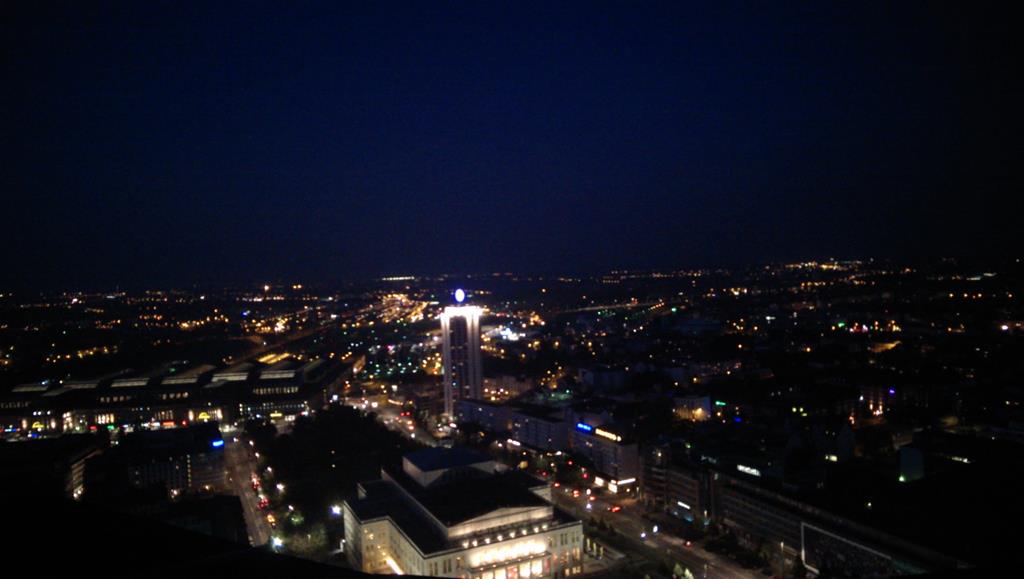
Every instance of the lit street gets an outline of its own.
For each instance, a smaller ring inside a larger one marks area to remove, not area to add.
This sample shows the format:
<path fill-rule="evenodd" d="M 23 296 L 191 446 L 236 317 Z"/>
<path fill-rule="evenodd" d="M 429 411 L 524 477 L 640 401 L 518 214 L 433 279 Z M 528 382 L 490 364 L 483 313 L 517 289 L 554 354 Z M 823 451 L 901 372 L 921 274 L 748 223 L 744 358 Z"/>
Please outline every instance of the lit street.
<path fill-rule="evenodd" d="M 696 543 L 687 548 L 683 539 L 664 532 L 653 533 L 653 524 L 642 517 L 639 509 L 632 500 L 619 500 L 614 496 L 600 496 L 591 503 L 591 510 L 586 509 L 586 494 L 574 499 L 562 489 L 552 489 L 554 499 L 558 505 L 584 520 L 591 518 L 603 519 L 614 528 L 617 533 L 629 541 L 636 549 L 634 554 L 650 558 L 650 551 L 654 549 L 674 562 L 678 562 L 691 571 L 696 578 L 721 579 L 744 577 L 754 578 L 761 576 L 757 570 L 743 568 L 738 563 L 714 553 L 707 552 Z M 622 505 L 622 510 L 613 514 L 607 509 L 614 505 Z M 646 538 L 641 539 L 641 533 L 646 533 Z"/>
<path fill-rule="evenodd" d="M 251 485 L 251 476 L 256 466 L 256 462 L 249 449 L 242 441 L 236 442 L 234 437 L 225 436 L 225 463 L 231 489 L 240 498 L 250 541 L 255 546 L 264 545 L 269 541 L 271 534 L 271 529 L 258 505 L 258 498 Z"/>
<path fill-rule="evenodd" d="M 400 433 L 404 436 L 421 444 L 429 446 L 437 446 L 438 443 L 434 436 L 409 417 L 402 417 L 397 407 L 391 406 L 381 406 L 371 411 L 376 413 L 379 421 L 389 429 Z M 358 409 L 362 406 L 354 406 Z M 412 428 L 409 427 L 411 422 Z"/>

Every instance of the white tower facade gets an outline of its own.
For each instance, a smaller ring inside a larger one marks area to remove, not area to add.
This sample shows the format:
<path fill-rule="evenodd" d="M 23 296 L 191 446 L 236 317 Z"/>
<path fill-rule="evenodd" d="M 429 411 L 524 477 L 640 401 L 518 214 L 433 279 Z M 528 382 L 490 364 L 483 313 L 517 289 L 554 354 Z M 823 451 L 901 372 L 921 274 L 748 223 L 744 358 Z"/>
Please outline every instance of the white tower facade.
<path fill-rule="evenodd" d="M 482 397 L 482 375 L 480 341 L 480 326 L 481 308 L 474 306 L 448 306 L 440 316 L 443 345 L 443 378 L 445 413 L 450 417 L 454 416 L 456 401 L 462 399 L 478 399 Z"/>

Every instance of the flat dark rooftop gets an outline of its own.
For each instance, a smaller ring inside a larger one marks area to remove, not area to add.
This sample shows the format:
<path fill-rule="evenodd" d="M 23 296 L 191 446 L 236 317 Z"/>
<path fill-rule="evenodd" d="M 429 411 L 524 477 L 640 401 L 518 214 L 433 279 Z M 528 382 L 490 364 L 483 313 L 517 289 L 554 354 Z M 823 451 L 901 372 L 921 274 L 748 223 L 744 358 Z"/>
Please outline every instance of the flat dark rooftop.
<path fill-rule="evenodd" d="M 447 538 L 435 524 L 412 504 L 408 498 L 393 481 L 379 480 L 361 484 L 366 492 L 366 497 L 348 503 L 360 520 L 367 521 L 387 516 L 426 554 L 447 550 L 450 546 Z"/>
<path fill-rule="evenodd" d="M 26 463 L 43 464 L 68 460 L 74 460 L 93 450 L 105 447 L 106 443 L 94 434 L 77 434 L 45 439 L 0 443 L 0 463 L 6 468 L 12 468 Z"/>
<path fill-rule="evenodd" d="M 555 423 L 564 421 L 563 417 L 559 415 L 559 410 L 548 407 L 536 405 L 519 405 L 514 410 L 518 413 L 536 419 L 547 422 Z"/>
<path fill-rule="evenodd" d="M 519 473 L 512 472 L 477 478 L 470 478 L 426 488 L 421 487 L 402 471 L 389 470 L 388 475 L 426 508 L 436 518 L 444 524 L 450 526 L 481 516 L 501 508 L 536 507 L 549 506 L 548 502 L 531 491 Z"/>
<path fill-rule="evenodd" d="M 488 455 L 463 447 L 457 447 L 449 449 L 440 447 L 432 447 L 406 454 L 405 457 L 422 471 L 432 471 L 447 468 L 455 468 L 492 460 Z"/>
<path fill-rule="evenodd" d="M 137 455 L 154 457 L 159 456 L 174 456 L 195 453 L 213 452 L 212 442 L 221 439 L 218 422 L 195 423 L 187 428 L 180 428 L 160 430 L 142 430 L 129 434 L 117 448 L 117 453 L 124 455 Z"/>

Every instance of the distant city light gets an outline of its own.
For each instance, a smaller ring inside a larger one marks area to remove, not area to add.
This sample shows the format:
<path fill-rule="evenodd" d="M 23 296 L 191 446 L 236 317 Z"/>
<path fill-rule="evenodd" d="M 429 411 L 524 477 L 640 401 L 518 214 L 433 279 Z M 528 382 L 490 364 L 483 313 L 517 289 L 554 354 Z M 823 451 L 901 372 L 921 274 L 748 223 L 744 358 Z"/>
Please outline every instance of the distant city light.
<path fill-rule="evenodd" d="M 211 446 L 215 448 L 219 448 L 224 446 L 224 440 L 220 439 L 221 440 L 216 440 L 212 441 Z"/>
<path fill-rule="evenodd" d="M 759 469 L 754 468 L 743 465 L 737 465 L 737 470 L 744 473 L 759 477 L 762 475 Z"/>

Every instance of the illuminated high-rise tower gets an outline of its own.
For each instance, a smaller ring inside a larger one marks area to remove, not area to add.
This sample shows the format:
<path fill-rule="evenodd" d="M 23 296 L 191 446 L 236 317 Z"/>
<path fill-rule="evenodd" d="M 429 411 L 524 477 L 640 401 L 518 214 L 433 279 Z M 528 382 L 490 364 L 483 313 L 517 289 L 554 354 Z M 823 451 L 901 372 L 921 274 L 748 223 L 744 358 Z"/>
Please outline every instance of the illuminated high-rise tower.
<path fill-rule="evenodd" d="M 445 413 L 450 417 L 455 416 L 455 401 L 462 399 L 482 399 L 482 375 L 480 345 L 480 318 L 482 311 L 480 307 L 463 305 L 466 296 L 462 288 L 455 291 L 455 299 L 459 305 L 446 307 L 440 317 L 443 342 L 443 378 Z"/>

